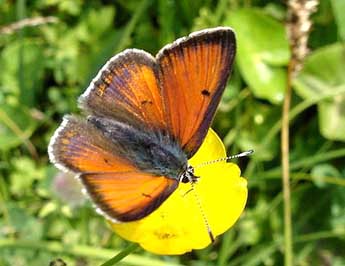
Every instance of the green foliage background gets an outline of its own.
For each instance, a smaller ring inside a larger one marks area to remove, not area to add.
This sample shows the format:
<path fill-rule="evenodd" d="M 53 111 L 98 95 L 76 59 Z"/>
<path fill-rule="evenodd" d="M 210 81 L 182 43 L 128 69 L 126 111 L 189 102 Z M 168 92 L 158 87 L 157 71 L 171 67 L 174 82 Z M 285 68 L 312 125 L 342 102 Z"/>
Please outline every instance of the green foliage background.
<path fill-rule="evenodd" d="M 249 197 L 247 207 L 237 224 L 208 248 L 178 257 L 162 257 L 139 251 L 127 257 L 121 265 L 200 265 L 282 265 L 284 252 L 283 241 L 283 211 L 279 139 L 282 103 L 286 81 L 287 66 L 290 56 L 285 30 L 286 7 L 282 1 L 266 0 L 198 0 L 194 1 L 172 0 L 126 0 L 112 1 L 52 0 L 12 1 L 0 0 L 0 266 L 45 265 L 57 258 L 61 258 L 69 265 L 99 265 L 129 245 L 110 231 L 103 218 L 97 215 L 91 205 L 80 197 L 78 188 L 71 177 L 61 176 L 48 161 L 46 145 L 65 113 L 78 112 L 76 100 L 103 64 L 113 55 L 128 47 L 140 48 L 155 54 L 164 44 L 198 29 L 222 25 L 233 26 L 238 38 L 238 52 L 234 71 L 223 98 L 214 125 L 215 130 L 221 135 L 230 154 L 241 150 L 254 149 L 255 155 L 239 162 L 249 185 Z M 309 44 L 311 51 L 300 74 L 295 78 L 291 112 L 291 157 L 292 203 L 295 265 L 345 265 L 345 45 L 345 5 L 343 0 L 321 0 L 317 13 L 312 16 L 313 25 Z M 53 22 L 5 32 L 13 22 L 43 16 L 53 16 Z"/>

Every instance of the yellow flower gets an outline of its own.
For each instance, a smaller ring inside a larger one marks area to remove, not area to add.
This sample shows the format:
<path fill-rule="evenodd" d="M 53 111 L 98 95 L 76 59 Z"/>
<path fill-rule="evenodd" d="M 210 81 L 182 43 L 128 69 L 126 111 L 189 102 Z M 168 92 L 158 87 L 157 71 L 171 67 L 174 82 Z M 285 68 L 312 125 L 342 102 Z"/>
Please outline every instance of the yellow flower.
<path fill-rule="evenodd" d="M 137 221 L 125 223 L 111 223 L 111 226 L 116 233 L 122 237 L 130 241 L 139 243 L 143 248 L 153 253 L 171 255 L 182 254 L 190 251 L 193 249 L 202 249 L 209 245 L 211 242 L 203 216 L 203 212 L 208 222 L 211 230 L 215 237 L 223 233 L 231 227 L 239 217 L 243 210 L 247 199 L 247 183 L 245 179 L 240 176 L 240 170 L 236 164 L 223 162 L 209 165 L 195 169 L 195 175 L 201 177 L 194 186 L 196 191 L 190 191 L 192 185 L 188 183 L 180 183 L 178 189 L 156 210 L 145 218 Z M 219 138 L 213 130 L 210 130 L 204 142 L 198 151 L 189 161 L 190 165 L 195 166 L 207 161 L 225 157 L 226 154 L 224 146 Z M 201 204 L 198 204 L 197 196 Z"/>

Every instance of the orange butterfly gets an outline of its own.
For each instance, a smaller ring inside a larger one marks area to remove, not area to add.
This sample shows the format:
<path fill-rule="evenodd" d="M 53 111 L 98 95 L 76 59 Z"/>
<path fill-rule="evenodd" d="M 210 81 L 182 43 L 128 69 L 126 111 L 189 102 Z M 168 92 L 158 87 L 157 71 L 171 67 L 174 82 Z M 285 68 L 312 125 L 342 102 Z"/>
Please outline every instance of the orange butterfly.
<path fill-rule="evenodd" d="M 195 182 L 194 170 L 188 161 L 200 147 L 208 131 L 231 71 L 236 49 L 235 35 L 231 28 L 219 27 L 195 32 L 164 47 L 155 57 L 142 50 L 128 49 L 110 59 L 101 70 L 84 93 L 79 98 L 80 108 L 86 113 L 87 117 L 66 116 L 52 138 L 49 147 L 50 160 L 59 168 L 77 173 L 92 200 L 105 216 L 113 220 L 125 222 L 141 219 L 157 209 L 178 187 L 179 182 Z"/>

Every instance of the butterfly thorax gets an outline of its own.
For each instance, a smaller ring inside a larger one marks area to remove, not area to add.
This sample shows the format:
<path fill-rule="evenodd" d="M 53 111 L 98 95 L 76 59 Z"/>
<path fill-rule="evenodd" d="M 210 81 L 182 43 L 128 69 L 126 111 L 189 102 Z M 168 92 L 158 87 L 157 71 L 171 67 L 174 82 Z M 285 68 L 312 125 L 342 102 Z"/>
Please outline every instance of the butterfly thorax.
<path fill-rule="evenodd" d="M 114 152 L 118 153 L 121 157 L 125 158 L 134 163 L 137 168 L 145 172 L 154 174 L 158 176 L 164 176 L 185 182 L 192 173 L 193 173 L 188 165 L 187 157 L 178 142 L 174 140 L 174 138 L 163 131 L 158 130 L 149 132 L 145 127 L 138 128 L 116 120 L 102 117 L 90 116 L 87 120 L 103 133 L 103 135 L 109 139 L 115 147 Z M 182 178 L 181 176 L 186 176 Z"/>

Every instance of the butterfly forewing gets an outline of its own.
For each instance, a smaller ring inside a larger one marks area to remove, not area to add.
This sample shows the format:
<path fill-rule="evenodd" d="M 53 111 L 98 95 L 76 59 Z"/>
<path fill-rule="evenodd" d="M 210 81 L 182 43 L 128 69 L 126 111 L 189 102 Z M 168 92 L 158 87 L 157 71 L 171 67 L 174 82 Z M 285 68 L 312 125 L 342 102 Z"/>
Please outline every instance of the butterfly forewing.
<path fill-rule="evenodd" d="M 79 99 L 82 108 L 95 115 L 100 116 L 106 116 L 132 125 L 148 127 L 152 129 L 165 129 L 165 116 L 160 89 L 157 78 L 157 66 L 154 58 L 149 54 L 143 51 L 135 49 L 128 49 L 113 58 L 104 66 L 83 95 Z"/>
<path fill-rule="evenodd" d="M 160 67 L 159 76 L 162 88 L 162 96 L 164 100 L 170 131 L 176 138 L 180 140 L 182 147 L 188 155 L 190 157 L 198 150 L 209 128 L 229 76 L 235 53 L 235 37 L 233 31 L 229 28 L 218 28 L 210 30 L 206 30 L 194 33 L 187 37 L 178 40 L 162 49 L 156 57 Z"/>

